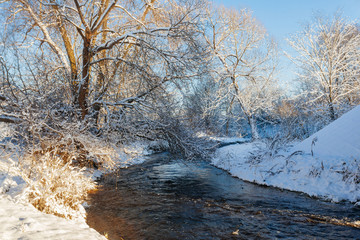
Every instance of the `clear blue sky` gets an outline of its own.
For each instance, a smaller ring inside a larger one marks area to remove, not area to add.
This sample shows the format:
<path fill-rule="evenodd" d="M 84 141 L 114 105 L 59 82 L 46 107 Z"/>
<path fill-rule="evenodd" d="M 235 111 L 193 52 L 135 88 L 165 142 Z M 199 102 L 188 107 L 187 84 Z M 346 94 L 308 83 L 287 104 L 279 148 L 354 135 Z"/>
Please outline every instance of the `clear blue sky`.
<path fill-rule="evenodd" d="M 288 36 L 301 30 L 304 23 L 310 22 L 314 15 L 314 14 L 319 13 L 325 16 L 330 16 L 339 11 L 343 14 L 343 16 L 354 20 L 356 19 L 360 19 L 360 0 L 213 0 L 214 4 L 223 5 L 230 8 L 241 9 L 246 8 L 251 10 L 256 18 L 263 24 L 268 31 L 270 35 L 274 37 L 278 42 L 284 51 L 291 52 L 285 40 Z M 295 76 L 289 69 L 295 70 L 290 65 L 289 61 L 284 58 L 281 58 L 282 72 L 279 76 L 281 78 L 292 78 Z"/>
<path fill-rule="evenodd" d="M 303 23 L 311 20 L 313 13 L 319 12 L 324 15 L 330 15 L 339 10 L 345 15 L 353 19 L 360 18 L 360 0 L 214 0 L 215 3 L 223 5 L 227 7 L 231 7 L 239 9 L 246 8 L 252 10 L 255 16 L 268 30 L 275 38 L 283 38 L 290 34 L 300 30 Z"/>

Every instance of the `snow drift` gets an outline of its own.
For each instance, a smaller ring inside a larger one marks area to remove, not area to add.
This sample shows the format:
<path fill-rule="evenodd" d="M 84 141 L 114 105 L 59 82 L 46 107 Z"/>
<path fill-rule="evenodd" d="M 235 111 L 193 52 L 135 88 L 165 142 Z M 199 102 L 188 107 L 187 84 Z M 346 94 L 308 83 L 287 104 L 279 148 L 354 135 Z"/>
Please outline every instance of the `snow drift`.
<path fill-rule="evenodd" d="M 309 154 L 313 153 L 314 156 L 324 159 L 336 159 L 340 160 L 353 159 L 358 159 L 360 162 L 360 106 L 358 106 L 342 116 L 338 119 L 292 148 L 290 151 L 295 151 L 299 150 L 304 152 L 305 154 Z"/>
<path fill-rule="evenodd" d="M 222 168 L 228 171 L 233 175 L 245 180 L 267 185 L 274 186 L 290 190 L 303 192 L 312 196 L 316 196 L 335 201 L 347 200 L 353 202 L 360 202 L 360 105 L 353 109 L 332 123 L 303 141 L 293 146 L 281 151 L 269 154 L 269 145 L 263 142 L 258 142 L 233 145 L 221 148 L 217 150 L 212 162 L 216 166 Z"/>

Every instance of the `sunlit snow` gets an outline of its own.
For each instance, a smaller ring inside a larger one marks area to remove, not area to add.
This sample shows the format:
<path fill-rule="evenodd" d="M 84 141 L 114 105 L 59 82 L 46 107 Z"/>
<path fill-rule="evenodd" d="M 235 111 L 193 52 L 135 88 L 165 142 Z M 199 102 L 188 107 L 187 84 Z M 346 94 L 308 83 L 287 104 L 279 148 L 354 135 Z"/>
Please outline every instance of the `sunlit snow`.
<path fill-rule="evenodd" d="M 213 164 L 228 171 L 233 175 L 245 180 L 296 191 L 304 192 L 312 196 L 320 197 L 334 201 L 348 200 L 354 202 L 360 201 L 360 185 L 359 187 L 360 176 L 360 105 L 355 108 L 321 130 L 303 141 L 295 145 L 270 156 L 266 151 L 267 147 L 264 142 L 257 142 L 240 144 L 228 146 L 218 149 L 215 156 L 212 161 Z M 255 156 L 263 156 L 258 158 Z"/>

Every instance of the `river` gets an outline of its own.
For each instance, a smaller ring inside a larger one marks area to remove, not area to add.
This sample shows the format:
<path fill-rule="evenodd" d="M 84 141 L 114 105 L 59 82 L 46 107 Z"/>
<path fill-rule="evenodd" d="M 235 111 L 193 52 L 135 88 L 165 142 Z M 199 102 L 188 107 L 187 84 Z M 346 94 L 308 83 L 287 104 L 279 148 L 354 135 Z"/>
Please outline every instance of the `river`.
<path fill-rule="evenodd" d="M 87 210 L 87 224 L 102 234 L 106 233 L 110 239 L 239 239 L 360 239 L 360 229 L 353 226 L 355 221 L 360 221 L 360 208 L 348 203 L 333 203 L 309 197 L 303 194 L 270 187 L 261 186 L 238 179 L 204 161 L 187 162 L 166 153 L 153 155 L 142 164 L 132 166 L 125 169 L 120 169 L 102 180 L 98 191 L 89 195 L 88 201 L 90 206 Z"/>

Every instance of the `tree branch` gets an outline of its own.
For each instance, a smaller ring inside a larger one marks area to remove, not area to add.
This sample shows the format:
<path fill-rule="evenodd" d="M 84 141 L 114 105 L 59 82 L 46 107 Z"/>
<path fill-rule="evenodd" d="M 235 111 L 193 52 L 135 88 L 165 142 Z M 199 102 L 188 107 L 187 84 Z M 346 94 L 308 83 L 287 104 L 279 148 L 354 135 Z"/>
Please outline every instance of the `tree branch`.
<path fill-rule="evenodd" d="M 99 29 L 103 22 L 114 7 L 115 7 L 117 0 L 115 0 L 115 1 L 111 3 L 101 16 L 97 19 L 96 20 L 91 28 L 91 31 L 95 32 L 96 31 Z"/>
<path fill-rule="evenodd" d="M 0 122 L 9 123 L 18 123 L 22 121 L 22 119 L 16 117 L 4 115 L 0 115 Z"/>
<path fill-rule="evenodd" d="M 130 37 L 136 38 L 137 39 L 136 35 L 143 34 L 151 35 L 149 34 L 156 32 L 163 31 L 165 32 L 170 30 L 170 28 L 158 28 L 148 31 L 133 31 L 135 32 L 125 34 L 118 37 L 96 47 L 92 49 L 93 53 L 96 53 L 106 49 L 110 49 L 116 45 L 120 42 Z"/>
<path fill-rule="evenodd" d="M 74 0 L 74 2 L 76 6 L 80 19 L 82 23 L 85 27 L 85 28 L 90 29 L 90 28 L 86 21 L 85 20 L 85 19 L 81 10 L 81 6 L 79 4 L 78 0 Z"/>

